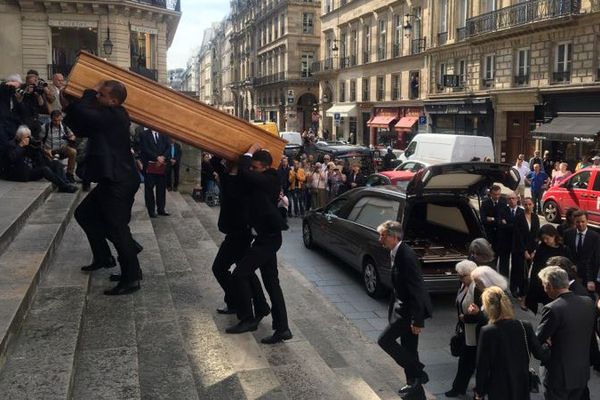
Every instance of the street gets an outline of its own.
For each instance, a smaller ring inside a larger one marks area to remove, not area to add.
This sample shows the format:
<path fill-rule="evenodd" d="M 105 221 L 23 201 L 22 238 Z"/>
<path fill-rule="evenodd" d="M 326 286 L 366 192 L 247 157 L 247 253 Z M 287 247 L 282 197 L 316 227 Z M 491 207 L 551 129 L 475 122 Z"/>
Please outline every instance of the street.
<path fill-rule="evenodd" d="M 279 261 L 296 269 L 318 288 L 364 335 L 375 341 L 381 331 L 387 324 L 387 299 L 374 299 L 368 296 L 362 286 L 360 274 L 322 249 L 309 250 L 304 247 L 301 235 L 301 218 L 292 218 L 287 221 L 291 229 L 284 232 L 284 239 Z M 431 380 L 425 387 L 439 398 L 445 398 L 443 394 L 451 388 L 457 366 L 458 359 L 450 355 L 449 342 L 456 324 L 456 310 L 454 304 L 454 293 L 445 295 L 432 295 L 434 310 L 432 319 L 426 321 L 426 326 L 420 338 L 419 347 L 421 360 L 425 365 Z M 590 389 L 593 399 L 600 399 L 600 374 L 592 370 Z M 530 321 L 535 328 L 540 318 L 530 313 L 525 313 L 515 306 L 516 318 Z M 542 399 L 542 395 L 532 395 L 532 400 Z M 466 398 L 471 398 L 473 392 L 469 391 Z M 475 384 L 472 380 L 470 388 Z"/>

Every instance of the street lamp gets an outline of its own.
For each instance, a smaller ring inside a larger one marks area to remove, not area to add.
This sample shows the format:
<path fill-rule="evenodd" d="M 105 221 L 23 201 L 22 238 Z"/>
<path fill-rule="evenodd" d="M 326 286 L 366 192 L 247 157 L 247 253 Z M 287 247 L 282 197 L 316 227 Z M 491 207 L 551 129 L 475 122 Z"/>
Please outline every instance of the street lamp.
<path fill-rule="evenodd" d="M 410 31 L 412 29 L 411 18 L 413 18 L 417 20 L 420 20 L 420 17 L 417 15 L 407 13 L 405 16 L 405 24 L 403 27 L 403 29 Z"/>
<path fill-rule="evenodd" d="M 105 54 L 109 56 L 112 54 L 113 46 L 113 44 L 111 40 L 110 39 L 110 28 L 107 27 L 107 38 L 103 43 L 103 49 Z"/>

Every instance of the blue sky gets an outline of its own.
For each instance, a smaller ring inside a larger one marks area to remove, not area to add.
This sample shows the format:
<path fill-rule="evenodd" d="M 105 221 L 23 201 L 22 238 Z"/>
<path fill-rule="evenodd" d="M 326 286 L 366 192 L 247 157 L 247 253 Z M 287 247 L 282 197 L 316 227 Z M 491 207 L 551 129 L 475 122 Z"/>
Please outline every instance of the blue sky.
<path fill-rule="evenodd" d="M 229 4 L 229 0 L 181 0 L 182 16 L 173 42 L 167 54 L 167 59 L 168 69 L 181 67 L 185 67 L 187 61 L 195 49 L 198 49 L 201 44 L 204 30 L 209 27 L 214 22 L 221 21 L 228 13 L 230 8 Z"/>

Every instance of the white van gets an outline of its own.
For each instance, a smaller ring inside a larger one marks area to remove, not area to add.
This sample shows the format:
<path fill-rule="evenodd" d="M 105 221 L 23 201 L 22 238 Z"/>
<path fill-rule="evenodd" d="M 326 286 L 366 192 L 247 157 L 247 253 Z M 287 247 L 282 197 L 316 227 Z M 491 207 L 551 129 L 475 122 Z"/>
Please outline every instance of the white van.
<path fill-rule="evenodd" d="M 416 159 L 432 164 L 470 161 L 477 157 L 482 162 L 487 156 L 493 163 L 494 159 L 494 153 L 492 141 L 489 137 L 461 135 L 427 133 L 425 134 L 417 134 L 409 144 L 400 158 L 402 161 L 406 161 Z"/>

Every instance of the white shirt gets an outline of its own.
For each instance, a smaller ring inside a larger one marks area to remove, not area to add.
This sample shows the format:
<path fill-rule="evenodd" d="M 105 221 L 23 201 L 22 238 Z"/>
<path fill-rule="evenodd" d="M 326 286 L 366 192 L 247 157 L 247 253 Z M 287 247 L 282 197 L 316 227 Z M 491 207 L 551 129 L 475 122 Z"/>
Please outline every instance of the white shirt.
<path fill-rule="evenodd" d="M 527 162 L 523 161 L 520 167 L 519 168 L 516 164 L 515 167 L 519 172 L 520 178 L 519 185 L 524 185 L 526 176 L 531 172 L 529 166 Z"/>
<path fill-rule="evenodd" d="M 587 233 L 588 229 L 587 227 L 585 231 L 581 232 L 577 230 L 576 234 L 575 245 L 576 250 L 577 248 L 581 239 L 582 243 L 581 245 L 583 246 L 583 242 L 585 242 L 585 237 Z"/>
<path fill-rule="evenodd" d="M 403 241 L 399 241 L 397 244 L 390 252 L 391 265 L 393 266 L 394 264 L 395 257 L 399 247 L 402 242 Z"/>

